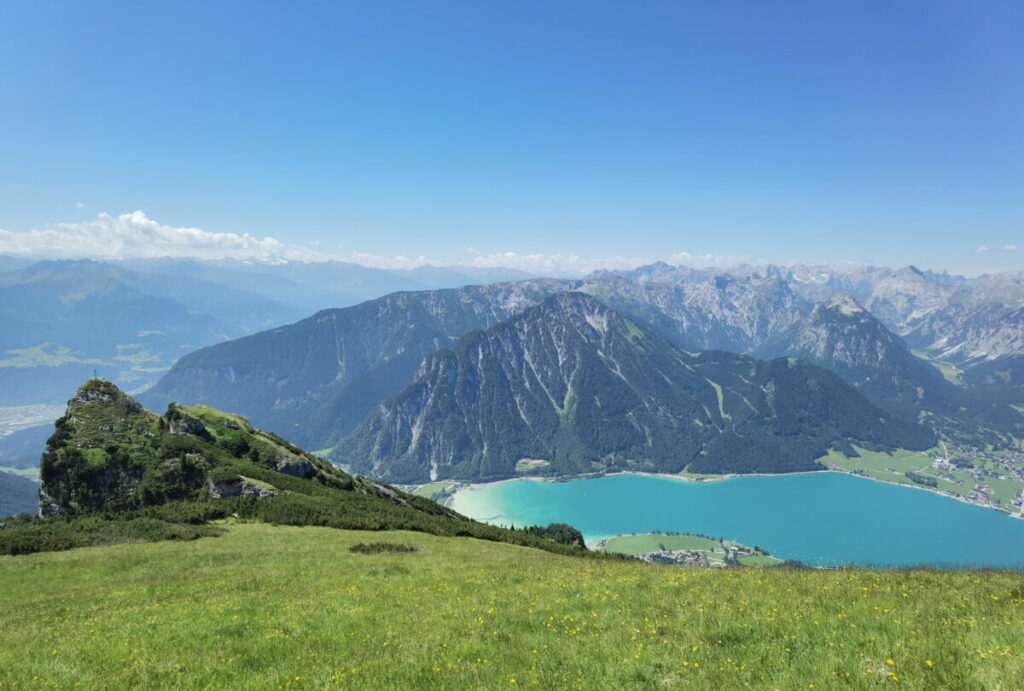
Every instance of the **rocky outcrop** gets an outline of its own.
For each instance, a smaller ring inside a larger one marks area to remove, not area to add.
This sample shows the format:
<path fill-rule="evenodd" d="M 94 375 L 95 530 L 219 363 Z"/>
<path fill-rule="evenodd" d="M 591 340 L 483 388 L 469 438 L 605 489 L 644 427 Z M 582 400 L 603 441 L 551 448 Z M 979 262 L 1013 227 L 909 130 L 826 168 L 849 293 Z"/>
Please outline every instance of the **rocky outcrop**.
<path fill-rule="evenodd" d="M 373 489 L 378 495 L 387 499 L 396 504 L 407 505 L 407 502 L 395 491 L 385 486 L 378 483 L 373 483 Z"/>
<path fill-rule="evenodd" d="M 58 503 L 43 490 L 39 489 L 39 508 L 38 515 L 45 518 L 59 515 L 60 511 L 60 507 Z"/>
<path fill-rule="evenodd" d="M 276 459 L 269 464 L 272 469 L 285 474 L 305 479 L 311 477 L 315 474 L 316 469 L 312 462 L 307 459 L 295 457 L 288 457 L 286 458 Z"/>
<path fill-rule="evenodd" d="M 173 434 L 189 434 L 197 436 L 201 436 L 207 432 L 206 428 L 203 422 L 193 419 L 179 419 L 168 421 L 168 430 Z"/>
<path fill-rule="evenodd" d="M 99 404 L 103 405 L 122 404 L 127 413 L 139 413 L 143 411 L 143 407 L 136 401 L 122 392 L 114 385 L 104 379 L 93 379 L 78 389 L 75 394 L 68 402 L 69 407 L 76 404 Z"/>
<path fill-rule="evenodd" d="M 231 497 L 253 497 L 260 499 L 272 497 L 278 494 L 276 490 L 251 483 L 244 478 L 239 477 L 238 479 L 213 483 L 210 488 L 209 495 L 210 499 L 213 500 Z"/>

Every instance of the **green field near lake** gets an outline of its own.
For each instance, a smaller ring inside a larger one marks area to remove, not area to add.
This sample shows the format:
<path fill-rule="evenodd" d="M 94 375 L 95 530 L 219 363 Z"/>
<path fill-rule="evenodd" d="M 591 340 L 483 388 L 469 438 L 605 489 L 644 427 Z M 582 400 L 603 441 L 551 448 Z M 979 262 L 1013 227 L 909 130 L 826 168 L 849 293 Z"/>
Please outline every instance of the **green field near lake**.
<path fill-rule="evenodd" d="M 876 452 L 854 446 L 860 457 L 850 457 L 832 450 L 818 461 L 827 466 L 840 468 L 847 471 L 860 470 L 873 471 L 881 473 L 900 474 L 929 467 L 932 460 L 925 454 L 916 451 L 900 450 L 894 453 Z"/>
<path fill-rule="evenodd" d="M 441 494 L 448 489 L 453 486 L 454 483 L 443 481 L 438 482 L 433 482 L 419 487 L 412 493 L 418 496 L 422 496 L 434 500 Z"/>
<path fill-rule="evenodd" d="M 700 550 L 705 551 L 717 549 L 722 552 L 722 547 L 719 541 L 702 537 L 683 535 L 671 535 L 646 534 L 640 535 L 617 536 L 609 539 L 601 550 L 606 552 L 633 555 L 666 550 Z"/>
<path fill-rule="evenodd" d="M 849 457 L 832 449 L 818 461 L 826 466 L 848 472 L 856 472 L 877 480 L 911 486 L 922 486 L 905 475 L 910 471 L 932 479 L 936 482 L 935 490 L 966 495 L 972 491 L 976 484 L 982 484 L 992 489 L 991 497 L 997 505 L 1010 508 L 1018 491 L 1024 488 L 1024 483 L 1014 479 L 987 476 L 978 481 L 965 469 L 955 469 L 939 471 L 932 467 L 932 459 L 926 454 L 914 451 L 900 450 L 893 453 L 875 452 L 854 446 L 860 457 Z M 976 467 L 999 473 L 1003 472 L 992 458 L 980 457 L 974 460 Z"/>
<path fill-rule="evenodd" d="M 740 569 L 701 570 L 605 559 L 564 557 L 511 545 L 403 532 L 364 532 L 245 524 L 228 526 L 224 536 L 193 541 L 118 545 L 0 559 L 0 610 L 3 614 L 4 644 L 0 648 L 0 687 L 194 689 L 305 687 L 390 688 L 790 688 L 880 687 L 1010 689 L 1024 676 L 1024 575 L 995 571 L 976 572 Z M 417 548 L 411 553 L 358 554 L 350 547 L 384 540 Z"/>

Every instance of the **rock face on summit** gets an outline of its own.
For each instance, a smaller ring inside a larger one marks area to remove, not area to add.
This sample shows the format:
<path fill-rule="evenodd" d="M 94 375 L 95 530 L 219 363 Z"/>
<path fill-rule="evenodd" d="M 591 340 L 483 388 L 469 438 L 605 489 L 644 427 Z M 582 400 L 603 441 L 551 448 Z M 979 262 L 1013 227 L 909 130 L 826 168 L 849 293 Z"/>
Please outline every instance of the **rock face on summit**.
<path fill-rule="evenodd" d="M 717 351 L 696 355 L 683 352 L 652 329 L 618 313 L 592 297 L 579 293 L 561 293 L 490 329 L 465 335 L 453 348 L 427 356 L 410 386 L 378 407 L 337 449 L 333 458 L 357 471 L 395 481 L 419 482 L 435 478 L 490 480 L 514 476 L 520 459 L 545 459 L 550 475 L 624 469 L 672 472 L 781 472 L 821 467 L 814 461 L 832 446 L 852 439 L 883 447 L 926 448 L 934 439 L 922 428 L 892 419 L 831 373 L 794 360 L 763 361 Z"/>

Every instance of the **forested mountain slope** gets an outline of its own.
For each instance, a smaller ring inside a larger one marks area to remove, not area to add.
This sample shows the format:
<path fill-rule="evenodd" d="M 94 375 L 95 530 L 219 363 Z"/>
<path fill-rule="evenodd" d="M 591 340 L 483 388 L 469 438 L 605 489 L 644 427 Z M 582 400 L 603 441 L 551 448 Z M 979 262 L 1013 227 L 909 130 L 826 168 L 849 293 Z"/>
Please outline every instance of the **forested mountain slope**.
<path fill-rule="evenodd" d="M 882 447 L 927 448 L 935 439 L 925 429 L 889 417 L 830 372 L 790 359 L 764 361 L 717 351 L 695 355 L 684 352 L 649 327 L 609 309 L 594 298 L 580 293 L 560 293 L 488 330 L 466 335 L 455 346 L 426 357 L 411 385 L 381 405 L 337 448 L 332 458 L 358 471 L 397 481 L 423 481 L 439 477 L 479 480 L 514 476 L 519 460 L 546 460 L 540 472 L 568 474 L 621 469 L 673 472 L 780 472 L 820 467 L 814 461 L 832 446 L 857 440 Z"/>
<path fill-rule="evenodd" d="M 257 425 L 285 434 L 305 447 L 316 449 L 330 446 L 355 427 L 376 404 L 403 389 L 425 355 L 450 345 L 469 330 L 489 327 L 562 288 L 561 281 L 536 280 L 527 282 L 473 286 L 456 289 L 393 294 L 349 308 L 322 311 L 297 323 L 204 349 L 182 358 L 154 388 L 140 398 L 154 408 L 172 402 L 203 403 L 247 415 Z"/>

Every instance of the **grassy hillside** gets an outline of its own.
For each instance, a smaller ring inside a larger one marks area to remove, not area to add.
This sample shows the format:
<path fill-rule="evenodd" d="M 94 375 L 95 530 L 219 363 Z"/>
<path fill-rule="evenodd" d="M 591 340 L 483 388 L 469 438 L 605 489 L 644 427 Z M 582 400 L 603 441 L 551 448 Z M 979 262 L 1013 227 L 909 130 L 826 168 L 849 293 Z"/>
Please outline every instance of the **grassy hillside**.
<path fill-rule="evenodd" d="M 0 609 L 4 614 L 4 645 L 0 647 L 0 686 L 199 688 L 349 687 L 356 688 L 650 688 L 694 686 L 713 688 L 869 688 L 899 682 L 915 688 L 1013 688 L 1024 673 L 1024 576 L 998 572 L 977 573 L 747 570 L 705 571 L 614 561 L 583 560 L 510 545 L 405 532 L 375 533 L 248 524 L 227 526 L 226 534 L 216 539 L 102 547 L 0 559 Z M 383 539 L 417 547 L 413 553 L 358 554 L 350 547 Z"/>
<path fill-rule="evenodd" d="M 434 502 L 343 471 L 276 436 L 252 427 L 244 418 L 203 406 L 170 405 L 164 417 L 146 410 L 111 383 L 96 378 L 85 383 L 70 401 L 65 415 L 58 420 L 41 463 L 43 518 L 24 518 L 7 522 L 0 532 L 0 554 L 21 554 L 127 541 L 194 538 L 211 531 L 196 529 L 209 521 L 236 517 L 276 524 L 372 530 L 395 529 L 505 541 L 568 553 L 585 553 L 578 531 L 559 525 L 515 531 L 472 521 Z"/>

